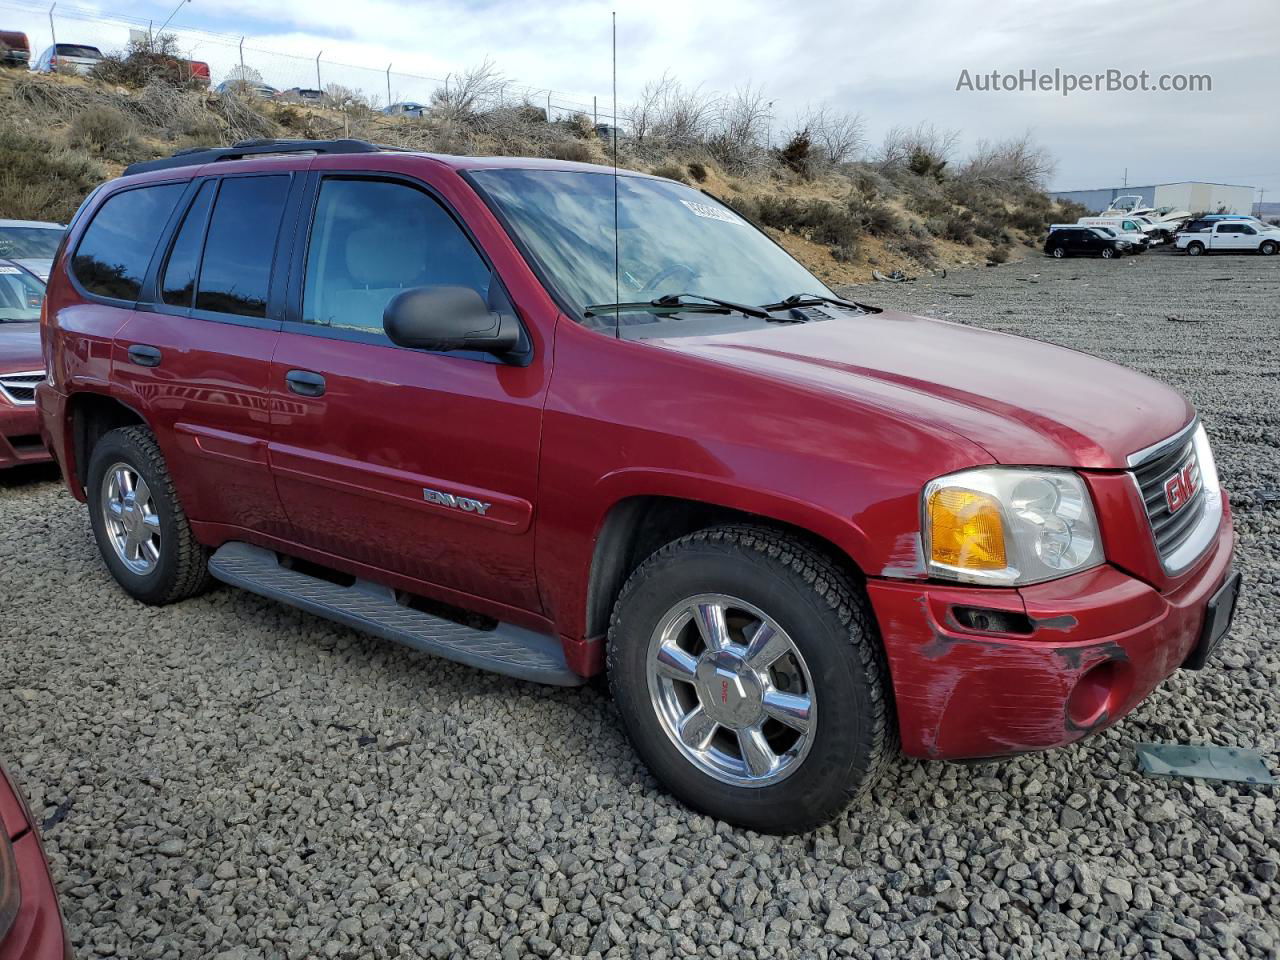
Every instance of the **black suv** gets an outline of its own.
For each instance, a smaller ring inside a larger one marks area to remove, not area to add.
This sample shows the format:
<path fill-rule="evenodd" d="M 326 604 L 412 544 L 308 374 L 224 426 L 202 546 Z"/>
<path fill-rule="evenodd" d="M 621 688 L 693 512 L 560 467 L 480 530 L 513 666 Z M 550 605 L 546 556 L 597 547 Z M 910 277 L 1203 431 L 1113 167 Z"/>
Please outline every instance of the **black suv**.
<path fill-rule="evenodd" d="M 1071 255 L 1085 255 L 1100 256 L 1108 260 L 1131 251 L 1132 246 L 1129 242 L 1107 234 L 1095 227 L 1078 227 L 1058 228 L 1051 230 L 1044 247 L 1045 253 L 1056 258 L 1061 258 Z"/>

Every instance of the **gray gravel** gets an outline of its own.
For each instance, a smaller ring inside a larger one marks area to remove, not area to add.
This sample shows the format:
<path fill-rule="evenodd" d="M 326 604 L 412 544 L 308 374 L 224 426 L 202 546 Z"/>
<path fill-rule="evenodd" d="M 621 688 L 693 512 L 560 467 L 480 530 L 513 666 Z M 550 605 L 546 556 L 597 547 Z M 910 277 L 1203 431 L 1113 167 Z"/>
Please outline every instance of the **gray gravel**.
<path fill-rule="evenodd" d="M 1081 746 L 980 767 L 904 761 L 838 824 L 801 839 L 755 836 L 692 814 L 660 792 L 623 739 L 610 703 L 592 687 L 570 692 L 507 681 L 386 644 L 230 589 L 160 611 L 133 604 L 110 581 L 93 547 L 85 514 L 45 473 L 0 479 L 0 639 L 0 752 L 49 824 L 44 835 L 79 956 L 188 958 L 469 956 L 756 957 L 1023 955 L 1275 956 L 1280 939 L 1280 842 L 1273 789 L 1147 779 L 1135 772 L 1132 744 L 1146 739 L 1260 747 L 1277 763 L 1277 650 L 1269 632 L 1280 604 L 1280 468 L 1277 464 L 1280 259 L 1151 256 L 1118 262 L 1034 260 L 907 285 L 860 287 L 860 298 L 1056 340 L 1145 369 L 1187 391 L 1206 418 L 1225 479 L 1236 495 L 1239 561 L 1248 582 L 1232 641 L 1206 672 L 1176 675 L 1128 720 Z"/>

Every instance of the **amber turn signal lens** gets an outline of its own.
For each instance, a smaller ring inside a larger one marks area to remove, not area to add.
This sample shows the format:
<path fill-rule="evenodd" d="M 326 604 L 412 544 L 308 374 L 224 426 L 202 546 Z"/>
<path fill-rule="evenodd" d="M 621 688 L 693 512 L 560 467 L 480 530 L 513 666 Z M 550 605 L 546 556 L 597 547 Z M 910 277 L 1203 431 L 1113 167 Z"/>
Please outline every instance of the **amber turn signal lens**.
<path fill-rule="evenodd" d="M 1007 567 L 1007 562 L 1001 509 L 996 499 L 988 495 L 961 489 L 941 489 L 934 492 L 928 499 L 931 558 L 933 563 L 950 567 L 974 570 L 1001 570 Z"/>

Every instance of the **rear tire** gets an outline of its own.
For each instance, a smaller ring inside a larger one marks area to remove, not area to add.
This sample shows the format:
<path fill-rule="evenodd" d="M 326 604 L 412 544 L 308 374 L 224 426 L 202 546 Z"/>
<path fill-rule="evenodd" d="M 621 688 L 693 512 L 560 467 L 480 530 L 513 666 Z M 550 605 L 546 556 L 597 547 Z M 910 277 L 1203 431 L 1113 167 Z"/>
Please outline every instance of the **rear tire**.
<path fill-rule="evenodd" d="M 1190 242 L 1187 247 L 1187 256 L 1201 256 L 1205 251 L 1203 244 L 1199 242 Z"/>
<path fill-rule="evenodd" d="M 131 426 L 110 431 L 97 442 L 90 456 L 86 489 L 92 529 L 105 563 L 120 586 L 135 599 L 151 605 L 166 605 L 198 594 L 209 586 L 208 550 L 195 540 L 154 435 L 145 427 Z"/>
<path fill-rule="evenodd" d="M 736 523 L 696 532 L 663 547 L 631 574 L 615 606 L 608 641 L 608 671 L 612 693 L 633 745 L 655 777 L 686 804 L 727 822 L 766 833 L 799 833 L 828 822 L 876 781 L 897 745 L 881 644 L 865 595 L 846 573 L 822 553 L 778 531 Z M 723 625 L 720 644 L 706 642 Z"/>

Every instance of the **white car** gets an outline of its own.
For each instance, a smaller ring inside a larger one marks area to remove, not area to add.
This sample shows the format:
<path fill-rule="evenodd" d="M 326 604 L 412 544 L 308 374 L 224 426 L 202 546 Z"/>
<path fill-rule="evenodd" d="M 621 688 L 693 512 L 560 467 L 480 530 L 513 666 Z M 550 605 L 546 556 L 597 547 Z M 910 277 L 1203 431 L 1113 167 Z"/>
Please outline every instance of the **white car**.
<path fill-rule="evenodd" d="M 1186 251 L 1188 255 L 1197 256 L 1207 252 L 1232 251 L 1256 251 L 1263 255 L 1273 255 L 1280 251 L 1280 227 L 1269 226 L 1253 221 L 1231 219 L 1215 221 L 1209 229 L 1193 233 L 1178 233 L 1175 241 L 1177 248 Z"/>
<path fill-rule="evenodd" d="M 0 258 L 13 261 L 37 275 L 42 280 L 47 282 L 53 259 L 65 230 L 65 225 L 49 222 L 0 219 Z"/>
<path fill-rule="evenodd" d="M 1148 244 L 1160 242 L 1157 236 L 1159 229 L 1151 222 L 1136 216 L 1115 217 L 1105 216 L 1084 216 L 1077 221 L 1079 225 L 1108 228 L 1123 238 L 1135 243 L 1145 239 Z"/>
<path fill-rule="evenodd" d="M 86 75 L 90 73 L 96 65 L 104 59 L 103 55 L 97 47 L 81 44 L 59 43 L 46 49 L 31 67 L 32 71 L 48 73 L 63 71 Z"/>

